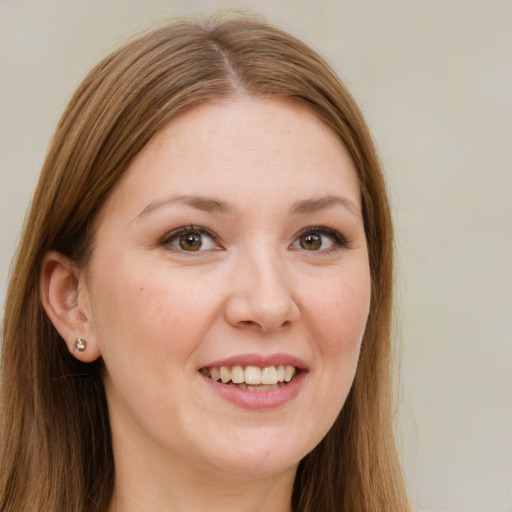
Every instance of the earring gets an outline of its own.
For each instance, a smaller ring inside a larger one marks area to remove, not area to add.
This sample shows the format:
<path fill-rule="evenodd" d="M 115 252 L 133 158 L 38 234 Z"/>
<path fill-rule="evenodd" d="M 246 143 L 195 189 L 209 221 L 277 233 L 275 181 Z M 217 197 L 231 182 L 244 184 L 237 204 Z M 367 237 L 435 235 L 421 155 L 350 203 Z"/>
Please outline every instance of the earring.
<path fill-rule="evenodd" d="M 83 352 L 85 351 L 87 347 L 87 343 L 85 339 L 81 337 L 78 337 L 74 343 L 73 348 L 73 352 L 77 353 L 78 352 Z"/>

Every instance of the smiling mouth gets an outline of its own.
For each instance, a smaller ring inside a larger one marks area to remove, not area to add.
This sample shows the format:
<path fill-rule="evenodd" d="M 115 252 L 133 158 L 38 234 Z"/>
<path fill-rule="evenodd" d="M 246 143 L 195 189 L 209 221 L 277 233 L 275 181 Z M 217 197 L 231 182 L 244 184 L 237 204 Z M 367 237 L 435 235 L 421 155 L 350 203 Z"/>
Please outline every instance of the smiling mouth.
<path fill-rule="evenodd" d="M 268 391 L 282 387 L 294 379 L 298 370 L 293 366 L 289 365 L 269 366 L 261 367 L 249 365 L 245 366 L 234 365 L 236 366 L 204 367 L 200 371 L 203 375 L 217 382 L 237 387 L 244 390 L 253 391 Z"/>

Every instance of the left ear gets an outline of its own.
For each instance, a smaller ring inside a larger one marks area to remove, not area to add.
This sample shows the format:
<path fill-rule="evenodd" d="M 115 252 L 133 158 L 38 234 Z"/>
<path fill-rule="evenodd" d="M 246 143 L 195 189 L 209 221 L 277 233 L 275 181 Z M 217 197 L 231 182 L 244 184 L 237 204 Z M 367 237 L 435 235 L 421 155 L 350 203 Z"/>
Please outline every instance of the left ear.
<path fill-rule="evenodd" d="M 56 251 L 49 251 L 44 258 L 40 278 L 40 295 L 43 306 L 49 318 L 61 336 L 65 341 L 70 353 L 80 361 L 89 362 L 96 360 L 101 355 L 97 342 L 94 330 L 94 324 L 90 306 L 88 292 L 83 274 L 76 267 L 70 259 Z M 85 343 L 77 343 L 78 338 L 85 339 Z"/>

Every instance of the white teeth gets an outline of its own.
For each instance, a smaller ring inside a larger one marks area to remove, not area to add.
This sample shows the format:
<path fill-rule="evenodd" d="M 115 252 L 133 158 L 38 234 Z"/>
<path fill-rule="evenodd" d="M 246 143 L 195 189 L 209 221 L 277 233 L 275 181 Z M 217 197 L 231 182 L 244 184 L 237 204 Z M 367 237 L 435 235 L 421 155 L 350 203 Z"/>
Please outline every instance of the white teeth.
<path fill-rule="evenodd" d="M 216 381 L 219 381 L 221 378 L 220 369 L 216 367 L 212 367 L 210 370 L 210 374 L 212 379 Z M 284 378 L 283 379 L 284 381 Z"/>
<path fill-rule="evenodd" d="M 245 370 L 245 383 L 249 385 L 257 385 L 261 384 L 261 377 L 262 373 L 260 368 L 255 366 L 247 366 Z"/>
<path fill-rule="evenodd" d="M 220 369 L 220 374 L 222 382 L 225 383 L 229 382 L 231 379 L 231 373 L 228 367 L 222 366 Z"/>
<path fill-rule="evenodd" d="M 269 367 L 265 367 L 261 372 L 261 384 L 269 385 L 276 384 L 277 384 L 278 381 L 277 376 L 277 370 L 274 365 Z"/>
<path fill-rule="evenodd" d="M 273 385 L 269 385 L 249 386 L 245 386 L 245 388 L 249 391 L 255 392 L 262 391 L 268 391 L 276 389 L 278 389 L 281 387 L 277 384 Z"/>
<path fill-rule="evenodd" d="M 226 366 L 206 368 L 201 369 L 203 374 L 210 377 L 216 381 L 220 381 L 225 384 L 229 383 L 234 384 L 241 388 L 253 391 L 257 389 L 261 391 L 278 388 L 279 384 L 291 382 L 296 374 L 296 368 L 290 365 L 269 366 L 261 368 L 253 365 L 246 366 L 245 368 L 239 365 L 231 367 Z"/>
<path fill-rule="evenodd" d="M 231 380 L 233 383 L 240 384 L 245 382 L 244 375 L 244 371 L 242 367 L 240 366 L 233 366 L 231 370 Z"/>

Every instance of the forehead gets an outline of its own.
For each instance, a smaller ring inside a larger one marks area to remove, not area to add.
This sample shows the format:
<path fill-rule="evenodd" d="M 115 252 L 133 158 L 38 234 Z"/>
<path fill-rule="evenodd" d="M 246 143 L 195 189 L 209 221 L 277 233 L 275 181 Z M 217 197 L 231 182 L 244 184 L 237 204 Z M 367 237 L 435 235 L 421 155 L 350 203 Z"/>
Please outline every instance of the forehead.
<path fill-rule="evenodd" d="M 105 211 L 129 203 L 143 208 L 145 203 L 163 198 L 168 194 L 215 195 L 222 199 L 237 201 L 246 206 L 257 204 L 261 206 L 273 199 L 292 200 L 294 195 L 325 195 L 337 191 L 344 194 L 360 209 L 359 187 L 354 165 L 346 149 L 335 132 L 307 108 L 292 101 L 243 98 L 206 103 L 177 117 L 159 132 L 137 156 L 118 183 L 107 201 Z"/>
<path fill-rule="evenodd" d="M 244 151 L 246 156 L 257 158 L 261 151 L 272 152 L 276 160 L 267 163 L 279 162 L 279 156 L 291 157 L 284 153 L 292 147 L 300 153 L 308 153 L 308 160 L 315 156 L 318 160 L 326 150 L 345 156 L 346 150 L 337 135 L 308 108 L 298 103 L 287 100 L 252 98 L 237 99 L 209 102 L 179 116 L 172 121 L 151 140 L 136 159 L 146 158 L 150 155 L 155 156 L 171 147 L 177 152 L 182 151 L 187 152 L 189 157 L 206 155 L 211 156 L 222 151 L 225 158 L 229 150 L 236 157 L 239 151 Z M 189 151 L 194 145 L 194 153 Z"/>

